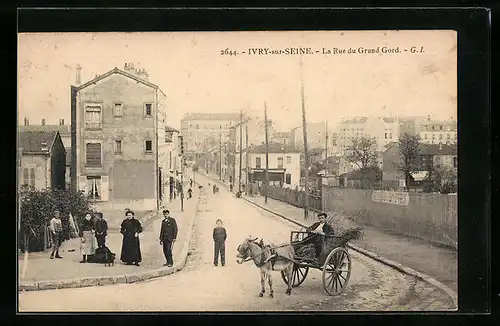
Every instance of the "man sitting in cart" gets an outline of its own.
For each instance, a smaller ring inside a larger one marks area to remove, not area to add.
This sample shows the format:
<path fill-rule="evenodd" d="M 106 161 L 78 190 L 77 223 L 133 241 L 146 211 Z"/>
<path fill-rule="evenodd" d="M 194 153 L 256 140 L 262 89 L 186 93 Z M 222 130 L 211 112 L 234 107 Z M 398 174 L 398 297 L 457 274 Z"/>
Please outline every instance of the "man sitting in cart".
<path fill-rule="evenodd" d="M 334 235 L 334 231 L 333 227 L 326 222 L 327 214 L 323 212 L 317 215 L 317 216 L 319 220 L 320 221 L 316 222 L 306 229 L 309 231 L 315 231 L 314 233 L 326 235 Z M 319 228 L 319 229 L 320 230 L 316 231 L 315 230 Z"/>
<path fill-rule="evenodd" d="M 315 247 L 316 251 L 316 256 L 319 258 L 321 254 L 324 240 L 324 235 L 328 235 L 333 236 L 334 234 L 334 230 L 332 226 L 328 224 L 326 220 L 327 214 L 323 212 L 317 215 L 319 220 L 306 229 L 311 232 L 322 236 L 316 236 L 312 241 Z"/>

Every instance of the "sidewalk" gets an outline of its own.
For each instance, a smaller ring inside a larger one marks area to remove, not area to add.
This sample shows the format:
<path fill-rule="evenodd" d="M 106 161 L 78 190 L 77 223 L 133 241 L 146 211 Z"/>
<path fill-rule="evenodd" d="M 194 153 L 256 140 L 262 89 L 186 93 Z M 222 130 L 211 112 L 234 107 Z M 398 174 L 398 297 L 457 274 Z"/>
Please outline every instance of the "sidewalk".
<path fill-rule="evenodd" d="M 19 279 L 21 283 L 27 283 L 96 277 L 119 276 L 161 268 L 165 262 L 162 248 L 159 242 L 159 234 L 161 226 L 162 216 L 161 211 L 137 217 L 143 225 L 143 231 L 140 236 L 142 259 L 140 267 L 135 266 L 123 265 L 120 259 L 122 236 L 118 230 L 110 229 L 105 244 L 116 254 L 115 265 L 107 268 L 104 264 L 86 263 L 79 263 L 82 257 L 80 253 L 80 238 L 71 239 L 63 243 L 61 253 L 62 259 L 49 259 L 50 251 L 33 253 L 29 253 L 26 274 L 22 277 L 24 262 L 24 255 L 19 255 Z M 189 226 L 195 213 L 197 201 L 194 197 L 189 200 L 184 200 L 184 212 L 180 212 L 180 199 L 172 200 L 166 207 L 177 222 L 179 231 L 173 254 L 175 263 L 182 258 L 181 253 L 185 242 L 190 240 L 185 238 L 189 232 Z"/>
<path fill-rule="evenodd" d="M 458 289 L 457 283 L 458 255 L 457 251 L 449 248 L 437 246 L 423 240 L 413 238 L 390 232 L 382 231 L 370 226 L 363 225 L 364 233 L 363 240 L 356 242 L 356 246 L 426 274 L 432 277 L 452 289 L 457 293 Z M 282 202 L 269 198 L 266 205 L 264 196 L 257 197 L 244 196 L 245 199 L 258 205 L 289 218 L 301 224 L 310 225 L 316 221 L 316 214 L 309 214 L 307 221 L 304 218 L 304 209 Z M 210 178 L 217 179 L 214 175 L 209 175 Z"/>

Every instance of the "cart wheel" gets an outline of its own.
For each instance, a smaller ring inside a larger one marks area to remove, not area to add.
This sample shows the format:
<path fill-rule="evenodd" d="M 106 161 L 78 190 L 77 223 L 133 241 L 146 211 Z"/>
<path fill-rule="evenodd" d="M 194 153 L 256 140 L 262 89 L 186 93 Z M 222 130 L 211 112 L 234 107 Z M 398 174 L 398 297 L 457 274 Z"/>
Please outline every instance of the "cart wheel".
<path fill-rule="evenodd" d="M 349 254 L 346 249 L 342 247 L 338 247 L 331 251 L 327 257 L 323 269 L 322 280 L 325 291 L 330 295 L 337 295 L 344 291 L 350 278 L 351 272 L 351 259 Z"/>
<path fill-rule="evenodd" d="M 292 287 L 297 287 L 303 283 L 307 276 L 309 268 L 308 266 L 304 266 L 302 267 L 296 264 L 294 264 L 292 274 L 292 281 L 293 279 Z M 285 271 L 281 271 L 281 275 L 284 282 L 288 285 L 288 280 Z"/>

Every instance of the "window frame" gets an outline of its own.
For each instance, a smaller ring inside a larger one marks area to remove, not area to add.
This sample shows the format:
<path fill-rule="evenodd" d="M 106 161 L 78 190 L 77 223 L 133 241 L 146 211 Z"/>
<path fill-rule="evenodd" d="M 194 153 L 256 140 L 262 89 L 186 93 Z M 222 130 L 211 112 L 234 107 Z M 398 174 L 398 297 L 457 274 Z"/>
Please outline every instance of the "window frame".
<path fill-rule="evenodd" d="M 151 102 L 145 102 L 143 105 L 143 113 L 145 118 L 152 118 L 153 116 L 153 103 Z M 150 106 L 150 110 L 151 110 L 150 114 L 147 114 L 147 108 L 149 104 Z"/>
<path fill-rule="evenodd" d="M 87 186 L 87 193 L 86 195 L 89 200 L 94 201 L 101 201 L 102 197 L 102 176 L 97 176 L 90 175 L 86 176 Z M 100 180 L 98 189 L 98 197 L 93 196 L 92 198 L 90 195 L 90 194 L 93 190 L 93 186 L 92 189 L 89 189 L 91 186 L 89 182 L 91 180 Z"/>
<path fill-rule="evenodd" d="M 124 107 L 123 102 L 119 101 L 115 101 L 114 103 L 113 101 L 113 109 L 114 117 L 117 118 L 121 118 L 123 117 L 123 113 Z M 121 109 L 121 114 L 117 114 L 117 109 L 116 111 L 117 105 L 119 105 Z"/>
<path fill-rule="evenodd" d="M 103 144 L 102 140 L 90 139 L 86 139 L 88 140 L 85 140 L 84 148 L 85 166 L 87 168 L 96 168 L 98 169 L 103 167 Z M 87 146 L 89 144 L 99 144 L 100 146 L 100 164 L 99 166 L 95 165 L 97 166 L 90 165 L 89 167 L 87 160 L 88 161 L 87 157 L 88 153 Z"/>
<path fill-rule="evenodd" d="M 284 167 L 284 157 L 278 157 L 277 160 L 277 165 L 278 169 L 283 169 Z M 281 160 L 281 164 L 280 166 L 280 162 Z"/>
<path fill-rule="evenodd" d="M 103 107 L 102 103 L 97 103 L 91 102 L 93 103 L 85 103 L 84 106 L 84 128 L 87 130 L 101 130 L 102 128 L 103 118 L 102 116 L 103 112 L 102 107 Z M 89 122 L 87 119 L 87 112 L 97 112 L 97 108 L 99 111 L 99 121 L 97 122 Z"/>
<path fill-rule="evenodd" d="M 114 144 L 114 153 L 117 155 L 122 155 L 123 153 L 123 140 L 121 139 L 115 139 Z M 118 151 L 118 144 L 120 145 Z"/>
<path fill-rule="evenodd" d="M 153 153 L 153 141 L 150 139 L 145 139 L 144 142 L 144 153 L 148 155 L 152 155 Z M 150 142 L 151 144 L 151 150 L 148 150 L 147 147 L 147 143 Z"/>
<path fill-rule="evenodd" d="M 261 168 L 262 164 L 262 160 L 260 156 L 258 157 L 256 157 L 255 160 L 255 164 L 257 169 L 261 169 L 262 167 Z"/>

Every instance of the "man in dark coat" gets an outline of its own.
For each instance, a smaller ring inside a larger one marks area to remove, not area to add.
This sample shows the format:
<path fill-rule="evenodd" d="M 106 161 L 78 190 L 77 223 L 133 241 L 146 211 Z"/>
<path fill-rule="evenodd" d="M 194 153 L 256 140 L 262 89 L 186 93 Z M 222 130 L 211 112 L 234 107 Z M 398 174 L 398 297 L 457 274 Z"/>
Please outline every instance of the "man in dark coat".
<path fill-rule="evenodd" d="M 96 218 L 94 227 L 96 240 L 97 240 L 98 247 L 101 248 L 105 247 L 105 244 L 107 233 L 108 228 L 107 223 L 105 219 L 103 219 L 103 215 L 100 211 L 95 213 Z"/>
<path fill-rule="evenodd" d="M 309 227 L 306 229 L 309 231 L 313 231 L 317 234 L 316 238 L 314 242 L 316 250 L 317 256 L 319 257 L 322 251 L 322 246 L 324 239 L 324 235 L 328 235 L 332 236 L 334 235 L 334 231 L 333 227 L 326 222 L 327 214 L 325 213 L 319 213 L 317 216 L 319 220 L 319 221 L 314 223 Z M 320 230 L 316 231 L 315 230 L 319 228 L 319 229 Z"/>
<path fill-rule="evenodd" d="M 176 240 L 178 229 L 176 221 L 170 214 L 168 209 L 163 210 L 164 219 L 162 222 L 159 240 L 161 245 L 163 246 L 163 251 L 167 262 L 163 266 L 173 267 L 172 247 Z"/>

